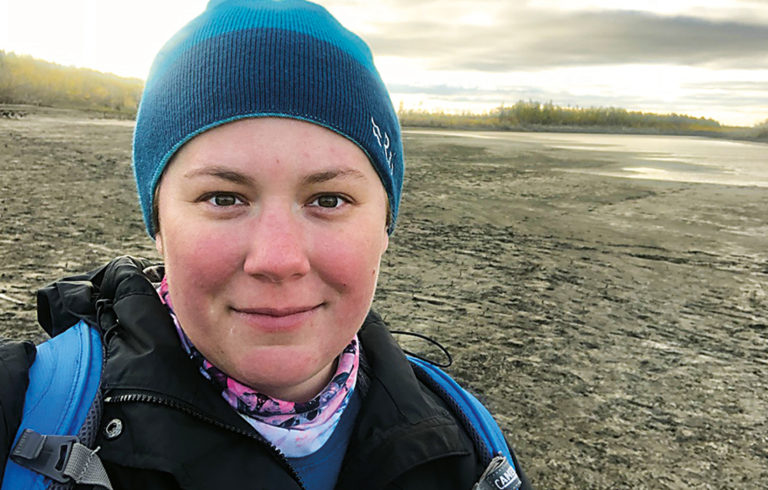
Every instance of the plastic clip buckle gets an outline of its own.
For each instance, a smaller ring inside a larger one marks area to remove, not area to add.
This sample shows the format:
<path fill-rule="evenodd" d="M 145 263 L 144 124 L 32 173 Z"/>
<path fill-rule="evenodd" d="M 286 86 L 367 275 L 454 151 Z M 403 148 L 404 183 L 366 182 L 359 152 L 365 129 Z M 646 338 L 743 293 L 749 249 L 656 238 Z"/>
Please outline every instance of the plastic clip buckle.
<path fill-rule="evenodd" d="M 74 445 L 78 440 L 77 436 L 43 435 L 27 428 L 23 432 L 12 452 L 11 459 L 21 466 L 25 467 L 61 483 L 68 483 L 72 479 L 64 474 L 65 469 Z"/>

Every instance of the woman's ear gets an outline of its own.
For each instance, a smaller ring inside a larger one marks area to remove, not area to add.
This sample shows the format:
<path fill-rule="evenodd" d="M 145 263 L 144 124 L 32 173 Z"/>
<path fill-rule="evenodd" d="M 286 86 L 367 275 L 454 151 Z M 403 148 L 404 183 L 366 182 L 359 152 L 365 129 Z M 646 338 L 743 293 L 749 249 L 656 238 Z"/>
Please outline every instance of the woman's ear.
<path fill-rule="evenodd" d="M 163 247 L 163 243 L 161 233 L 158 231 L 155 236 L 155 245 L 156 249 L 163 258 L 164 256 Z"/>

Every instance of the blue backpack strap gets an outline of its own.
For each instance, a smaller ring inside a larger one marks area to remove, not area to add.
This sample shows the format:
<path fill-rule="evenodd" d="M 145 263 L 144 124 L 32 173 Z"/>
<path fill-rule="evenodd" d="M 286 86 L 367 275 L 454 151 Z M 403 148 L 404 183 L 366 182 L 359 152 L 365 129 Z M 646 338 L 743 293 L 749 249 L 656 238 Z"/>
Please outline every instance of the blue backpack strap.
<path fill-rule="evenodd" d="M 500 428 L 486 407 L 474 396 L 463 388 L 445 372 L 435 365 L 414 356 L 406 355 L 419 379 L 441 396 L 461 422 L 481 455 L 483 465 L 487 468 L 474 488 L 478 490 L 488 488 L 518 489 L 522 484 L 515 469 L 513 457 Z"/>
<path fill-rule="evenodd" d="M 68 466 L 69 462 L 81 469 L 79 461 L 83 457 L 86 468 L 93 462 L 86 447 L 79 443 L 78 434 L 82 435 L 82 429 L 86 428 L 94 434 L 99 422 L 93 418 L 100 415 L 99 393 L 103 356 L 100 332 L 81 321 L 74 326 L 37 347 L 37 356 L 29 371 L 30 382 L 26 394 L 22 421 L 14 441 L 11 458 L 7 463 L 4 475 L 2 489 L 45 489 L 54 481 L 65 483 L 78 480 L 66 473 L 73 466 Z M 99 460 L 98 465 L 103 469 Z"/>

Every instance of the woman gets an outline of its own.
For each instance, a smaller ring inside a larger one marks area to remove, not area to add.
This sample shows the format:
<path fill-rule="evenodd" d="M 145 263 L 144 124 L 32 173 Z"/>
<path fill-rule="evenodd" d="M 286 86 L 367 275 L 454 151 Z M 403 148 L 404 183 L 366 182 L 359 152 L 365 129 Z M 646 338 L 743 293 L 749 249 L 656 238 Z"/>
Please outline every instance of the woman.
<path fill-rule="evenodd" d="M 114 488 L 262 488 L 277 489 L 472 488 L 485 469 L 471 439 L 439 396 L 423 385 L 371 306 L 381 259 L 397 218 L 403 174 L 403 154 L 398 121 L 366 45 L 319 6 L 300 0 L 211 0 L 205 12 L 180 31 L 159 53 L 148 79 L 136 122 L 133 165 L 145 224 L 163 260 L 163 268 L 149 268 L 133 259 L 123 257 L 92 273 L 64 280 L 41 291 L 39 317 L 52 336 L 81 320 L 100 327 L 106 349 L 100 390 L 105 400 L 97 442 L 99 453 Z M 28 345 L 3 348 L 7 378 L 18 382 L 34 356 Z M 8 384 L 2 393 L 7 420 L 18 419 L 18 388 Z"/>

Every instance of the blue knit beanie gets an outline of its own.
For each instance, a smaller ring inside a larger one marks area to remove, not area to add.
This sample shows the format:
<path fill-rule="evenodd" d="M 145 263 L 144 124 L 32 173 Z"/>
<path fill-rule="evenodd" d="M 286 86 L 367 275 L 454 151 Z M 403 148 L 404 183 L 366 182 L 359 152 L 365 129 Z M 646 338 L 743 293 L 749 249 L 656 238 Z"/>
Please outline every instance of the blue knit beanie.
<path fill-rule="evenodd" d="M 326 127 L 356 143 L 368 157 L 380 178 L 388 195 L 392 218 L 389 229 L 391 234 L 398 212 L 404 168 L 402 143 L 399 124 L 387 91 L 374 65 L 369 48 L 361 39 L 343 27 L 321 6 L 302 0 L 211 0 L 203 13 L 180 30 L 159 52 L 150 71 L 138 111 L 133 144 L 133 166 L 145 225 L 150 236 L 155 237 L 152 220 L 154 192 L 165 167 L 176 151 L 193 137 L 216 126 L 243 118 L 272 116 L 299 119 Z"/>

